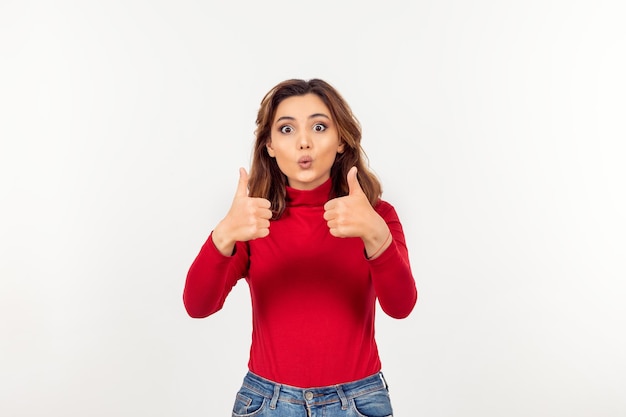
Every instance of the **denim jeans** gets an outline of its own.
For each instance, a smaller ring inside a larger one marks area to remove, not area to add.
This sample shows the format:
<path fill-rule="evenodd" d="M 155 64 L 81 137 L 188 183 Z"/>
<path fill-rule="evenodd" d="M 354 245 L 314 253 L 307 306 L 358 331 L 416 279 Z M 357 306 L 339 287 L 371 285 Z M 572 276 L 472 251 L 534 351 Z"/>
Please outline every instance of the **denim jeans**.
<path fill-rule="evenodd" d="M 233 417 L 383 417 L 392 417 L 392 409 L 387 384 L 381 372 L 360 380 L 343 384 L 324 387 L 310 388 L 300 388 L 276 383 L 248 372 L 243 381 L 242 386 L 237 394 L 232 414 Z"/>

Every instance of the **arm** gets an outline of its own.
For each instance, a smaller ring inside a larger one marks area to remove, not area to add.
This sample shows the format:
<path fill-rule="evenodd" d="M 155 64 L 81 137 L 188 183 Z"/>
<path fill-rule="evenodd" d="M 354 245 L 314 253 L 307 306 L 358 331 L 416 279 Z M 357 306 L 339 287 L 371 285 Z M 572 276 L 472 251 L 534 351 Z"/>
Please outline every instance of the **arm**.
<path fill-rule="evenodd" d="M 418 295 L 416 285 L 411 269 L 403 230 L 395 209 L 388 203 L 381 201 L 376 208 L 377 213 L 384 219 L 391 233 L 391 243 L 375 258 L 369 261 L 373 285 L 382 310 L 390 316 L 398 319 L 407 317 L 413 309 L 416 303 Z"/>
<path fill-rule="evenodd" d="M 183 302 L 188 315 L 194 318 L 203 318 L 215 313 L 221 309 L 227 296 L 239 279 L 247 274 L 248 261 L 247 244 L 242 242 L 237 242 L 232 256 L 223 256 L 213 242 L 213 238 L 211 234 L 196 257 L 188 272 L 183 293 Z"/>
<path fill-rule="evenodd" d="M 349 188 L 349 195 L 332 199 L 325 204 L 324 218 L 327 222 L 331 235 L 338 237 L 360 237 L 363 242 L 366 256 L 370 264 L 370 270 L 375 291 L 382 309 L 388 315 L 395 318 L 403 318 L 408 316 L 412 310 L 417 300 L 417 292 L 414 279 L 411 270 L 403 230 L 394 208 L 387 202 L 379 201 L 375 208 L 371 206 L 357 179 L 357 170 L 354 166 L 347 174 L 347 181 Z"/>
<path fill-rule="evenodd" d="M 206 317 L 220 310 L 226 298 L 238 280 L 247 274 L 249 257 L 247 241 L 267 236 L 269 232 L 270 219 L 272 215 L 269 201 L 265 199 L 248 197 L 248 175 L 244 168 L 240 168 L 239 172 L 240 176 L 235 195 L 230 209 L 225 218 L 220 221 L 204 244 L 189 270 L 186 281 L 183 296 L 183 302 L 188 313 L 191 317 L 198 318 Z"/>

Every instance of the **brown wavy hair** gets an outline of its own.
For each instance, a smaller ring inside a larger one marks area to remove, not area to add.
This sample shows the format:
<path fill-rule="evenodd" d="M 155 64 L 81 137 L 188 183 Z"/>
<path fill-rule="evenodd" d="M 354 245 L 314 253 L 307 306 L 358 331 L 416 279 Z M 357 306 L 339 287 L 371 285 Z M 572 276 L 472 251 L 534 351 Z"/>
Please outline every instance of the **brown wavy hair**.
<path fill-rule="evenodd" d="M 336 89 L 328 83 L 320 79 L 289 79 L 276 85 L 263 98 L 257 115 L 255 135 L 256 139 L 253 151 L 249 179 L 249 196 L 260 197 L 270 200 L 274 219 L 280 218 L 286 206 L 286 194 L 287 178 L 280 170 L 275 159 L 269 156 L 266 145 L 270 139 L 272 125 L 278 105 L 287 98 L 294 96 L 300 96 L 312 93 L 318 96 L 328 108 L 337 127 L 340 142 L 344 144 L 344 152 L 338 153 L 330 173 L 332 184 L 331 198 L 344 196 L 348 194 L 347 174 L 351 167 L 356 166 L 358 170 L 357 178 L 371 205 L 375 206 L 382 194 L 382 187 L 380 181 L 368 168 L 368 159 L 361 145 L 362 132 L 360 124 L 348 104 Z"/>

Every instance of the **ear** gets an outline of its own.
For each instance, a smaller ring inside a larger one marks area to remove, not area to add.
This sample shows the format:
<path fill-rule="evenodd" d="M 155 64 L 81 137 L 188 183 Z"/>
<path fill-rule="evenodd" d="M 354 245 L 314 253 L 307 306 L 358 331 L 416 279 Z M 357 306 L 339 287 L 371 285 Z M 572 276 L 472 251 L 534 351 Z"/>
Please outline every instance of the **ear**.
<path fill-rule="evenodd" d="M 343 142 L 341 142 L 338 147 L 337 152 L 337 153 L 342 154 L 344 152 L 345 148 L 345 143 Z"/>
<path fill-rule="evenodd" d="M 266 143 L 266 148 L 268 153 L 270 157 L 274 158 L 275 157 L 275 153 L 271 145 L 271 141 L 269 139 Z"/>

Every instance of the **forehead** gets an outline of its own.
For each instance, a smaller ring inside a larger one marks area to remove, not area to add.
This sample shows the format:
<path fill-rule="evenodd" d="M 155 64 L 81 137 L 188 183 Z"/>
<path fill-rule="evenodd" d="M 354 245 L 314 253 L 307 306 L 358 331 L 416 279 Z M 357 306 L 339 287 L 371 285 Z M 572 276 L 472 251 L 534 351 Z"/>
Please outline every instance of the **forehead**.
<path fill-rule="evenodd" d="M 278 106 L 274 117 L 274 121 L 281 117 L 287 117 L 304 120 L 313 115 L 319 114 L 323 114 L 330 118 L 331 116 L 329 110 L 320 97 L 313 93 L 309 93 L 301 96 L 292 96 L 283 100 Z"/>

